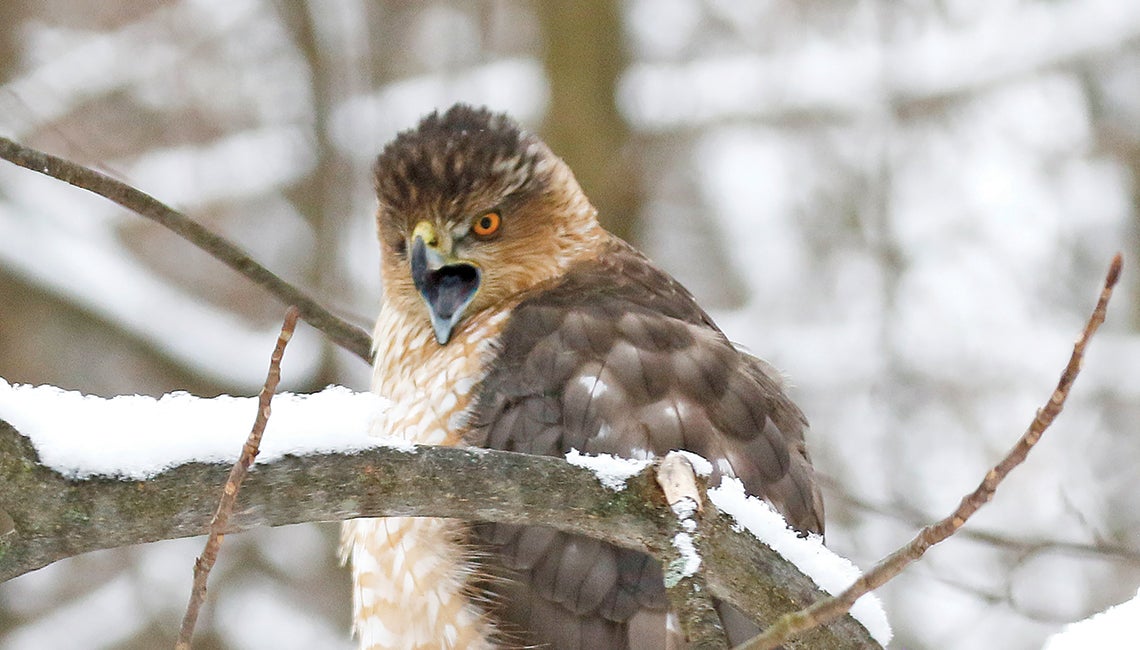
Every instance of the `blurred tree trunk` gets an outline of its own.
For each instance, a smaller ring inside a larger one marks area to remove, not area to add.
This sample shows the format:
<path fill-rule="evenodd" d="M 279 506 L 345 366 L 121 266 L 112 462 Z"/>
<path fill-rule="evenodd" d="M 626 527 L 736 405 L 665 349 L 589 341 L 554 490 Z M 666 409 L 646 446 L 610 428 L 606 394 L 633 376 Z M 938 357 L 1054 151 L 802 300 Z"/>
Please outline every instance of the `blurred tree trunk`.
<path fill-rule="evenodd" d="M 19 30 L 12 27 L 21 24 L 24 13 L 21 0 L 5 0 L 0 3 L 0 25 L 4 25 L 6 29 L 0 29 L 0 78 L 5 80 L 14 78 L 19 54 L 18 40 Z"/>
<path fill-rule="evenodd" d="M 641 185 L 628 127 L 615 106 L 615 88 L 626 62 L 620 3 L 613 0 L 583 0 L 576 2 L 536 2 L 545 40 L 545 67 L 551 83 L 550 105 L 544 125 L 544 137 L 553 150 L 567 162 L 599 212 L 600 219 L 610 231 L 627 240 L 637 236 L 637 222 L 641 201 Z"/>
<path fill-rule="evenodd" d="M 340 264 L 341 254 L 340 238 L 347 229 L 347 221 L 351 208 L 351 190 L 342 181 L 353 173 L 349 162 L 339 155 L 330 139 L 330 120 L 333 106 L 347 94 L 346 82 L 338 83 L 338 48 L 322 41 L 313 13 L 316 9 L 310 2 L 287 2 L 276 5 L 299 53 L 309 67 L 311 111 L 311 132 L 315 166 L 308 176 L 288 191 L 291 201 L 312 228 L 316 248 L 310 265 L 305 271 L 307 280 L 325 303 L 334 306 L 347 298 L 339 290 L 346 284 Z M 340 382 L 334 343 L 323 341 L 321 368 L 312 379 L 313 388 Z"/>

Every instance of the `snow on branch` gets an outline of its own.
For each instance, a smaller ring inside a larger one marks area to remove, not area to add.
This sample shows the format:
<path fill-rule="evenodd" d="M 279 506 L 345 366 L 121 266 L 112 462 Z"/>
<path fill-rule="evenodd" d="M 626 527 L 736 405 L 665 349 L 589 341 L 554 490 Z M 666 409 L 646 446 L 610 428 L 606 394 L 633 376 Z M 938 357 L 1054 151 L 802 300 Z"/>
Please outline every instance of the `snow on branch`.
<path fill-rule="evenodd" d="M 248 432 L 248 416 L 257 411 L 257 398 L 224 396 L 204 400 L 185 393 L 168 394 L 157 399 L 144 396 L 120 396 L 108 400 L 50 386 L 13 386 L 0 379 L 0 417 L 30 440 L 39 463 L 68 480 L 100 477 L 144 481 L 176 466 L 195 462 L 233 464 Z M 333 386 L 311 395 L 278 394 L 274 401 L 275 418 L 269 424 L 259 457 L 261 462 L 276 461 L 288 455 L 298 456 L 331 451 L 350 453 L 383 444 L 406 444 L 367 436 L 370 421 L 388 405 L 383 399 L 369 393 L 355 393 L 346 388 Z"/>
<path fill-rule="evenodd" d="M 833 595 L 838 594 L 862 575 L 859 569 L 848 560 L 833 553 L 824 546 L 822 537 L 814 534 L 802 539 L 769 504 L 747 493 L 740 479 L 730 478 L 724 480 L 719 486 L 708 491 L 709 500 L 722 512 L 732 517 L 739 529 L 747 530 L 765 544 L 796 565 L 798 569 L 808 576 L 824 591 Z M 867 593 L 860 597 L 849 611 L 881 644 L 886 645 L 892 637 L 893 633 L 880 602 L 874 594 Z"/>
<path fill-rule="evenodd" d="M 380 516 L 429 516 L 548 526 L 650 553 L 667 565 L 680 555 L 674 539 L 684 525 L 669 505 L 657 480 L 656 465 L 644 467 L 624 481 L 620 492 L 606 486 L 594 469 L 576 466 L 563 459 L 487 450 L 389 444 L 368 436 L 369 420 L 382 405 L 375 397 L 332 388 L 312 396 L 277 395 L 259 458 L 244 483 L 226 532 L 233 533 L 257 527 Z M 54 389 L 13 386 L 0 382 L 0 581 L 87 551 L 204 534 L 217 507 L 216 486 L 223 484 L 248 432 L 249 415 L 257 408 L 253 398 L 123 397 L 107 400 Z M 765 624 L 823 597 L 813 582 L 791 563 L 750 536 L 734 530 L 735 522 L 707 505 L 693 536 L 701 558 L 700 575 L 709 592 Z M 881 648 L 858 621 L 844 616 L 830 625 L 812 631 L 788 646 L 794 648 Z"/>

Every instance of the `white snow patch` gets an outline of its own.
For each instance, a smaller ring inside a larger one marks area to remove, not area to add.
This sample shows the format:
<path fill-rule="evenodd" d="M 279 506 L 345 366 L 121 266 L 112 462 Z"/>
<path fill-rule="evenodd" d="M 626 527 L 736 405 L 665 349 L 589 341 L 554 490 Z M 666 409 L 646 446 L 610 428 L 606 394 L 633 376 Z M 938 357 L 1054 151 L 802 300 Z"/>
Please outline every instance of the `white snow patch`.
<path fill-rule="evenodd" d="M 708 491 L 709 498 L 718 509 L 733 517 L 739 527 L 752 533 L 755 537 L 794 564 L 823 590 L 833 595 L 840 593 L 861 575 L 859 569 L 848 560 L 835 554 L 824 546 L 821 537 L 815 535 L 801 538 L 767 502 L 745 493 L 743 485 L 738 478 L 725 477 L 719 486 Z M 892 631 L 879 599 L 872 593 L 858 599 L 850 612 L 882 646 L 887 646 L 892 636 Z"/>
<path fill-rule="evenodd" d="M 701 566 L 701 559 L 694 545 L 692 537 L 689 533 L 682 532 L 675 535 L 671 542 L 680 554 L 680 566 L 670 566 L 670 569 L 678 569 L 669 571 L 666 576 L 666 587 L 672 586 L 670 582 L 674 584 L 682 578 L 694 575 Z"/>
<path fill-rule="evenodd" d="M 682 498 L 673 503 L 671 507 L 684 531 L 676 534 L 672 539 L 672 543 L 681 557 L 671 564 L 665 578 L 667 587 L 671 587 L 682 578 L 694 575 L 701 566 L 701 558 L 694 545 L 692 534 L 696 529 L 696 522 L 693 518 L 698 509 L 698 503 L 691 498 Z"/>
<path fill-rule="evenodd" d="M 1066 625 L 1062 631 L 1052 636 L 1046 642 L 1042 650 L 1083 650 L 1089 648 L 1096 648 L 1109 650 L 1131 648 L 1135 647 L 1136 639 L 1140 634 L 1140 590 L 1136 596 L 1130 600 L 1112 607 L 1087 619 Z"/>
<path fill-rule="evenodd" d="M 582 454 L 576 449 L 571 449 L 566 455 L 566 460 L 571 464 L 591 470 L 603 486 L 615 491 L 624 490 L 626 481 L 637 474 L 650 464 L 652 460 L 638 460 L 622 458 L 608 454 L 601 454 L 594 456 L 589 456 Z"/>
<path fill-rule="evenodd" d="M 193 461 L 210 463 L 235 462 L 251 429 L 258 409 L 257 397 L 230 397 L 201 398 L 179 392 L 156 398 L 133 395 L 107 399 L 49 386 L 10 385 L 0 378 L 0 417 L 30 439 L 43 464 L 72 479 L 100 475 L 142 480 L 171 467 Z M 290 454 L 301 455 L 332 451 L 356 451 L 379 446 L 412 447 L 395 439 L 369 437 L 371 422 L 386 408 L 388 401 L 369 393 L 358 393 L 335 385 L 312 395 L 277 394 L 271 403 L 272 413 L 263 436 L 258 462 L 268 462 Z"/>
<path fill-rule="evenodd" d="M 698 454 L 685 450 L 674 450 L 669 453 L 678 453 L 685 457 L 691 465 L 695 474 L 700 477 L 708 478 L 712 473 L 713 467 L 711 462 Z"/>

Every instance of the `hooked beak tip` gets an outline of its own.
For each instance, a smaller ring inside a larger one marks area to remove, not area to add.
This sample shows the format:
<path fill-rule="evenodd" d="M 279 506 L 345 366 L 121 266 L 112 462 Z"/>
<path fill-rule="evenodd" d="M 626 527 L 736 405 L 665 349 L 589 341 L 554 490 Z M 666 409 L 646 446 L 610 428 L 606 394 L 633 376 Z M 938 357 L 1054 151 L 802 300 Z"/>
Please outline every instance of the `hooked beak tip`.
<path fill-rule="evenodd" d="M 413 242 L 410 261 L 412 279 L 428 309 L 432 326 L 437 342 L 441 345 L 447 344 L 466 309 L 473 300 L 480 285 L 481 274 L 478 268 L 468 263 L 446 263 L 442 255 L 427 246 L 418 233 Z"/>
<path fill-rule="evenodd" d="M 432 321 L 432 325 L 435 337 L 437 341 L 440 345 L 446 345 L 450 339 L 452 328 L 450 324 L 435 318 L 433 313 Z"/>

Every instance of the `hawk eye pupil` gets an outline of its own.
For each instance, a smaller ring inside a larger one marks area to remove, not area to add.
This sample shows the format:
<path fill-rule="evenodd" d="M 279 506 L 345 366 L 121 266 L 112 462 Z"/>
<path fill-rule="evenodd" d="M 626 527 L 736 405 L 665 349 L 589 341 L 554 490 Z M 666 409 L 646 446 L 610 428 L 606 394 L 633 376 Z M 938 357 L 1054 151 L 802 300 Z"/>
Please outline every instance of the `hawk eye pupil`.
<path fill-rule="evenodd" d="M 473 229 L 475 234 L 482 237 L 487 237 L 493 235 L 498 231 L 500 223 L 500 218 L 498 214 L 494 212 L 490 212 L 483 215 L 473 223 Z"/>

